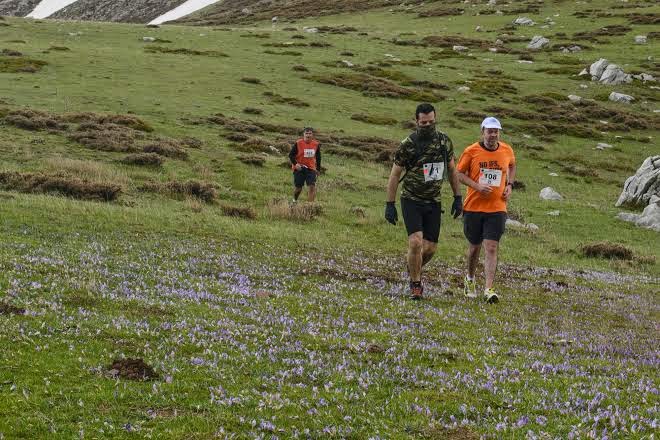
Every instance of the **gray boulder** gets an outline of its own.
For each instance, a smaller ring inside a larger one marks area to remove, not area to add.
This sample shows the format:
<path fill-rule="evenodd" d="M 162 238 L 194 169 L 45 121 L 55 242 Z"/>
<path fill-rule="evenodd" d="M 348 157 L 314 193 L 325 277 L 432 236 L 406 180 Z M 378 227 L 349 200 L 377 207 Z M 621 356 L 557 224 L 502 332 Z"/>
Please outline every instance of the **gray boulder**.
<path fill-rule="evenodd" d="M 623 212 L 616 215 L 616 218 L 620 220 L 635 223 L 640 216 L 640 214 L 631 213 L 627 212 Z"/>
<path fill-rule="evenodd" d="M 660 232 L 660 204 L 656 203 L 652 203 L 647 206 L 642 213 L 635 223 L 639 226 L 642 227 L 654 230 L 655 231 Z"/>
<path fill-rule="evenodd" d="M 604 71 L 600 77 L 599 81 L 604 84 L 615 85 L 626 83 L 630 83 L 632 81 L 632 77 L 630 74 L 626 74 L 622 68 L 615 64 L 609 64 Z"/>
<path fill-rule="evenodd" d="M 605 70 L 609 64 L 609 60 L 602 58 L 597 61 L 591 64 L 588 70 L 589 74 L 592 76 L 592 80 L 599 80 Z"/>
<path fill-rule="evenodd" d="M 635 36 L 635 43 L 638 44 L 646 44 L 647 42 L 647 36 L 643 35 L 637 35 L 639 36 Z"/>
<path fill-rule="evenodd" d="M 542 200 L 552 200 L 559 201 L 563 200 L 563 197 L 551 187 L 546 187 L 541 190 L 539 196 Z"/>
<path fill-rule="evenodd" d="M 641 214 L 627 213 L 619 213 L 616 217 L 621 220 L 631 222 L 638 226 L 660 232 L 660 203 L 650 203 Z"/>
<path fill-rule="evenodd" d="M 634 176 L 629 177 L 624 184 L 623 190 L 619 198 L 616 203 L 616 206 L 628 205 L 639 206 L 645 206 L 650 203 L 653 197 L 660 197 L 660 155 L 656 155 L 647 158 L 642 164 Z"/>
<path fill-rule="evenodd" d="M 633 74 L 633 78 L 645 82 L 655 82 L 656 80 L 654 76 L 646 73 L 640 73 L 642 74 L 634 75 Z"/>
<path fill-rule="evenodd" d="M 515 20 L 514 20 L 513 24 L 523 26 L 534 26 L 535 24 L 536 23 L 532 20 L 526 17 L 520 17 Z"/>
<path fill-rule="evenodd" d="M 542 36 L 534 36 L 530 43 L 528 44 L 527 48 L 529 49 L 538 50 L 546 47 L 550 45 L 550 40 Z"/>
<path fill-rule="evenodd" d="M 539 231 L 539 227 L 535 224 L 531 223 L 527 224 L 523 224 L 523 223 L 516 220 L 511 219 L 507 219 L 505 223 L 506 227 L 519 230 L 524 230 L 535 233 Z"/>
<path fill-rule="evenodd" d="M 572 102 L 577 103 L 582 101 L 583 99 L 582 97 L 577 95 L 571 95 L 573 94 L 569 95 L 568 94 L 568 99 Z"/>
<path fill-rule="evenodd" d="M 618 102 L 628 104 L 629 104 L 635 99 L 632 96 L 616 92 L 612 92 L 609 96 L 609 100 L 613 102 Z"/>

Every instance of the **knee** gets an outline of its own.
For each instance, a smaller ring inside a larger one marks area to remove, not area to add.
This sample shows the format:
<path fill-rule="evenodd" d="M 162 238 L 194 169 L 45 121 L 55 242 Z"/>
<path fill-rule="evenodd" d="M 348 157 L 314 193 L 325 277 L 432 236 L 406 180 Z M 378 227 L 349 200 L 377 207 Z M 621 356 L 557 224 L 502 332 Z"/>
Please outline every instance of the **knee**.
<path fill-rule="evenodd" d="M 423 243 L 422 237 L 417 234 L 413 234 L 409 236 L 409 249 L 414 252 L 420 252 L 422 251 Z"/>
<path fill-rule="evenodd" d="M 437 247 L 437 244 L 433 243 L 428 243 L 428 242 L 424 244 L 424 251 L 423 249 L 424 254 L 429 256 L 433 255 L 436 251 Z"/>
<path fill-rule="evenodd" d="M 485 252 L 492 255 L 497 254 L 498 248 L 498 243 L 496 242 L 485 242 L 484 245 Z"/>

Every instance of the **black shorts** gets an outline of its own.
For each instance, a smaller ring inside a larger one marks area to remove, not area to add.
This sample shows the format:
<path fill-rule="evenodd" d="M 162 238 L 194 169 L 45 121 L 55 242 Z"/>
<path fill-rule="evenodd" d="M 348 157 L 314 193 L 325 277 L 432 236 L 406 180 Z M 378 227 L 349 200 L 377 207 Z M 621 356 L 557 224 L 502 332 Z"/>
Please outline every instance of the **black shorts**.
<path fill-rule="evenodd" d="M 505 226 L 507 215 L 505 212 L 486 213 L 482 212 L 474 212 L 464 211 L 463 215 L 464 219 L 464 235 L 471 244 L 476 245 L 481 244 L 484 239 L 489 240 L 499 241 L 505 230 Z"/>
<path fill-rule="evenodd" d="M 302 188 L 306 182 L 308 187 L 316 184 L 317 175 L 315 171 L 308 168 L 302 168 L 301 170 L 297 170 L 293 172 L 294 186 L 298 188 Z"/>
<path fill-rule="evenodd" d="M 439 202 L 419 202 L 403 198 L 401 198 L 401 208 L 404 221 L 408 235 L 418 232 L 423 232 L 423 239 L 437 244 L 438 241 L 441 223 L 441 206 Z"/>

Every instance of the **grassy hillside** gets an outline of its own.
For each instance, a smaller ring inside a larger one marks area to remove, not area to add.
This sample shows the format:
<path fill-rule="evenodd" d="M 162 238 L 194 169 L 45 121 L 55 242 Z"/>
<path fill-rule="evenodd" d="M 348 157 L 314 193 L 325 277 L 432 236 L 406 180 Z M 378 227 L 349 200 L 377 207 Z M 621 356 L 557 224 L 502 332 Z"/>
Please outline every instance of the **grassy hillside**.
<path fill-rule="evenodd" d="M 625 181 L 650 154 L 657 154 L 658 94 L 652 82 L 607 87 L 574 75 L 602 56 L 631 72 L 660 75 L 656 26 L 660 8 L 651 2 L 623 3 L 575 4 L 571 2 L 500 6 L 501 16 L 485 4 L 430 4 L 297 20 L 264 21 L 233 27 L 144 26 L 4 19 L 0 25 L 0 115 L 4 135 L 0 139 L 1 226 L 0 271 L 0 433 L 7 438 L 81 437 L 236 438 L 270 437 L 455 438 L 552 436 L 647 438 L 657 421 L 657 342 L 659 252 L 657 233 L 616 220 L 615 202 Z M 502 245 L 499 283 L 505 301 L 494 308 L 461 297 L 465 244 L 460 221 L 444 216 L 438 255 L 426 271 L 429 299 L 416 305 L 405 299 L 405 229 L 382 220 L 384 191 L 393 149 L 406 134 L 418 101 L 434 101 L 441 126 L 460 151 L 478 138 L 478 124 L 485 113 L 499 116 L 517 156 L 519 188 L 511 201 L 511 215 L 540 227 L 537 232 L 508 230 Z M 288 208 L 292 185 L 285 152 L 304 125 L 316 126 L 323 144 L 325 173 L 320 177 L 318 205 L 301 207 L 303 220 L 295 220 Z M 631 259 L 587 258 L 584 245 L 605 240 L 630 249 Z M 534 52 L 525 47 L 534 34 L 549 37 L 552 48 Z M 550 185 L 566 197 L 562 202 L 541 201 L 537 194 Z M 613 89 L 637 98 L 629 107 L 606 100 Z M 512 27 L 511 22 L 522 14 L 538 22 L 535 27 Z M 581 52 L 562 54 L 559 46 L 582 45 Z M 594 101 L 572 105 L 569 93 Z M 648 35 L 648 45 L 634 45 L 635 35 Z M 600 141 L 614 146 L 604 151 L 594 149 Z M 462 54 L 452 50 L 454 44 L 470 48 Z"/>

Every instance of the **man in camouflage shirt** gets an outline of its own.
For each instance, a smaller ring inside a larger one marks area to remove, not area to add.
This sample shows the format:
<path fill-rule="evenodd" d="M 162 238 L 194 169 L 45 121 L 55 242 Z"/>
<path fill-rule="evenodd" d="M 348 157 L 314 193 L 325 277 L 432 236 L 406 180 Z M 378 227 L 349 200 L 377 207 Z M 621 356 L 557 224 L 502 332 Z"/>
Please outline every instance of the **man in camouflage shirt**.
<path fill-rule="evenodd" d="M 443 180 L 448 178 L 454 195 L 451 213 L 455 219 L 462 214 L 462 198 L 457 174 L 455 168 L 453 145 L 451 140 L 446 134 L 436 130 L 436 115 L 434 107 L 430 104 L 420 104 L 415 111 L 417 129 L 402 141 L 395 155 L 394 162 L 388 182 L 385 215 L 386 220 L 395 225 L 398 219 L 395 203 L 396 194 L 399 183 L 403 181 L 401 197 L 401 208 L 408 235 L 408 248 L 407 261 L 410 280 L 411 298 L 416 299 L 423 299 L 423 289 L 421 278 L 422 267 L 430 261 L 436 249 L 440 230 L 441 212 L 440 194 Z"/>

